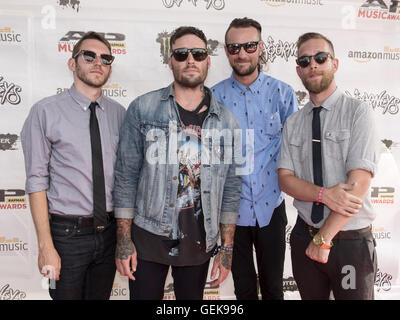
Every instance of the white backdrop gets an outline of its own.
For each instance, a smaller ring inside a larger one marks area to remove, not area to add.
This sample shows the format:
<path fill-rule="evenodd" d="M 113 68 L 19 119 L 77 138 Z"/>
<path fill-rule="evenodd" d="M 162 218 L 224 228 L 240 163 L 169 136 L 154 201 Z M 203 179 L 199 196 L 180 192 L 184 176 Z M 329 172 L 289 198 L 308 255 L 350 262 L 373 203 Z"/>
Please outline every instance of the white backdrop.
<path fill-rule="evenodd" d="M 19 136 L 24 121 L 33 103 L 44 97 L 58 93 L 71 86 L 72 77 L 66 65 L 74 44 L 84 32 L 91 30 L 102 32 L 111 43 L 116 56 L 111 77 L 103 92 L 128 107 L 129 102 L 142 93 L 168 85 L 172 79 L 166 60 L 169 53 L 168 39 L 174 28 L 183 25 L 193 25 L 203 30 L 208 39 L 212 65 L 206 84 L 211 86 L 230 75 L 231 71 L 223 49 L 225 30 L 233 18 L 247 16 L 259 21 L 263 28 L 262 36 L 267 47 L 268 65 L 265 72 L 292 85 L 302 107 L 308 99 L 306 92 L 295 72 L 295 42 L 300 34 L 310 31 L 321 32 L 333 41 L 340 64 L 336 77 L 341 90 L 352 96 L 369 102 L 374 111 L 382 142 L 382 154 L 378 173 L 372 182 L 371 193 L 377 215 L 373 230 L 377 243 L 379 269 L 375 286 L 377 299 L 400 299 L 399 248 L 400 133 L 398 129 L 400 101 L 400 6 L 396 7 L 397 1 L 385 0 L 378 1 L 356 0 L 339 1 L 319 0 L 143 0 L 132 1 L 114 0 L 0 0 L 0 299 L 50 299 L 37 267 L 37 241 L 29 209 L 28 198 L 24 191 L 25 175 L 22 149 Z M 284 279 L 285 299 L 300 299 L 292 274 L 290 259 L 290 247 L 287 243 Z M 218 288 L 205 290 L 205 299 L 234 299 L 233 285 L 231 277 Z M 111 299 L 129 299 L 127 279 L 117 273 Z M 288 196 L 287 201 L 288 214 L 287 239 L 294 224 L 296 213 Z M 165 299 L 174 299 L 170 276 L 166 284 Z"/>

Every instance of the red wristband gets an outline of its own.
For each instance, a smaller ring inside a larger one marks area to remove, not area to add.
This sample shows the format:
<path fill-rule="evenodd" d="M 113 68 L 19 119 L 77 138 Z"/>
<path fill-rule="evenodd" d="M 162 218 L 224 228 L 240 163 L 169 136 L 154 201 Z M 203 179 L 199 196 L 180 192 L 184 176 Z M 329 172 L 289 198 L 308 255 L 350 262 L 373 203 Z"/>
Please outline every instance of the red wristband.
<path fill-rule="evenodd" d="M 326 189 L 323 187 L 321 187 L 319 191 L 318 198 L 318 200 L 316 204 L 319 205 L 321 202 L 322 204 L 322 197 L 323 191 Z"/>

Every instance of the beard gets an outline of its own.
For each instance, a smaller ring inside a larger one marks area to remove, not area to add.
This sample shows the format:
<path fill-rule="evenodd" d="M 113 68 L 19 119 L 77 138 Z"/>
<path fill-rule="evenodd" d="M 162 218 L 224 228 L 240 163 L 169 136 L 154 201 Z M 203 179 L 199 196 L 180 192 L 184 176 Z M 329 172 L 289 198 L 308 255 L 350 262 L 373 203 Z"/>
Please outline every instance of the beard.
<path fill-rule="evenodd" d="M 325 72 L 316 72 L 312 74 L 317 74 L 322 76 L 322 77 L 319 82 L 313 80 L 308 78 L 302 78 L 303 85 L 304 85 L 307 90 L 311 93 L 318 94 L 324 91 L 329 87 L 332 82 L 334 78 L 334 72 L 332 71 L 329 71 Z"/>
<path fill-rule="evenodd" d="M 82 82 L 91 87 L 97 88 L 101 88 L 107 81 L 109 77 L 110 73 L 108 72 L 109 73 L 104 72 L 103 76 L 104 78 L 99 77 L 89 78 L 88 76 L 88 72 L 85 72 L 77 63 L 76 68 L 76 75 Z"/>
<path fill-rule="evenodd" d="M 208 72 L 207 68 L 202 73 L 201 69 L 197 69 L 200 71 L 200 74 L 196 76 L 187 76 L 175 69 L 173 69 L 173 73 L 175 82 L 179 84 L 180 86 L 188 88 L 195 88 L 198 86 L 203 84 L 207 76 Z M 181 70 L 184 71 L 185 69 Z"/>
<path fill-rule="evenodd" d="M 257 68 L 258 71 L 258 64 L 259 63 L 255 64 L 250 63 L 250 64 L 248 67 L 244 68 L 240 68 L 235 65 L 236 64 L 231 64 L 231 66 L 233 70 L 234 73 L 239 76 L 246 76 L 250 75 L 254 73 Z"/>

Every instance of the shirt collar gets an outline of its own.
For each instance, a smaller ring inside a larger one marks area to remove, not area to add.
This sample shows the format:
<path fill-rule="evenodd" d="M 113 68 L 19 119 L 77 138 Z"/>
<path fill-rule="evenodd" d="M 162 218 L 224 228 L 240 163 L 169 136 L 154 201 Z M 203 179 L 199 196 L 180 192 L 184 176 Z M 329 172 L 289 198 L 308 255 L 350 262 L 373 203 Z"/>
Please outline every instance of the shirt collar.
<path fill-rule="evenodd" d="M 208 90 L 210 97 L 211 101 L 210 99 L 209 113 L 213 113 L 220 117 L 220 109 L 219 105 L 216 101 L 210 89 L 204 86 L 205 90 Z M 175 99 L 175 96 L 173 84 L 172 82 L 169 86 L 164 89 L 162 93 L 161 100 L 166 100 L 170 97 L 174 97 L 172 98 Z"/>
<path fill-rule="evenodd" d="M 251 84 L 247 87 L 242 84 L 238 81 L 236 79 L 234 76 L 233 71 L 230 78 L 230 79 L 232 86 L 232 87 L 238 89 L 243 95 L 245 91 L 249 90 L 254 94 L 258 92 L 263 88 L 263 84 L 264 80 L 267 76 L 263 72 L 259 72 L 259 74 L 256 80 Z"/>
<path fill-rule="evenodd" d="M 93 102 L 91 100 L 79 92 L 74 85 L 73 83 L 69 90 L 69 93 L 75 102 L 85 111 L 87 111 L 91 102 Z M 101 94 L 99 98 L 95 101 L 97 102 L 100 109 L 104 111 L 104 99 L 105 101 L 103 94 Z"/>
<path fill-rule="evenodd" d="M 341 94 L 340 90 L 336 88 L 334 92 L 320 105 L 325 109 L 329 111 L 334 107 Z M 310 100 L 304 107 L 307 113 L 311 113 L 314 107 L 318 107 L 320 106 L 315 106 L 313 102 Z"/>

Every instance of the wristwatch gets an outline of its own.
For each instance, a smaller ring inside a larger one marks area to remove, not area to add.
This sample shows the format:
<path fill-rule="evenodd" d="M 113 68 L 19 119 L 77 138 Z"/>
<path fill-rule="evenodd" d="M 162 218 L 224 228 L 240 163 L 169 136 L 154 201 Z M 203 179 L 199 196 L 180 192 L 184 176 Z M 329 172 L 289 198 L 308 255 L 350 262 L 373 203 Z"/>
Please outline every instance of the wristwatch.
<path fill-rule="evenodd" d="M 318 233 L 313 237 L 313 242 L 315 245 L 320 247 L 324 249 L 330 249 L 333 245 L 332 240 L 328 245 L 325 241 L 322 235 Z"/>

